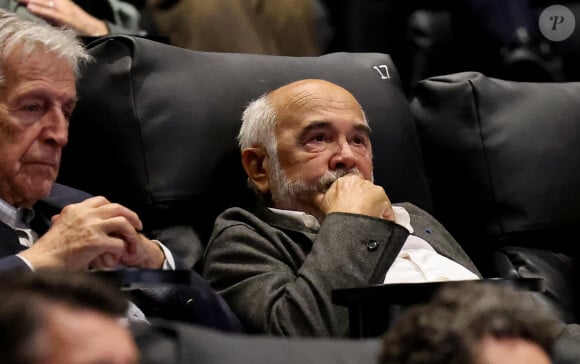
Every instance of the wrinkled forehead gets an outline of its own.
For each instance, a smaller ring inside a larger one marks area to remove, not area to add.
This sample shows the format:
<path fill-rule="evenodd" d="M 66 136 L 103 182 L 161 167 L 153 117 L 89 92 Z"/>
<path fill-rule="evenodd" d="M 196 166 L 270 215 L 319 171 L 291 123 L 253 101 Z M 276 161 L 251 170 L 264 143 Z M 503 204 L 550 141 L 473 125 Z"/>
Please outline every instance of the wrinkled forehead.
<path fill-rule="evenodd" d="M 294 123 L 310 119 L 331 120 L 347 119 L 359 123 L 367 124 L 359 103 L 352 94 L 345 89 L 329 82 L 318 80 L 314 81 L 299 81 L 288 85 L 274 91 L 270 95 L 270 101 L 276 111 L 279 124 Z"/>
<path fill-rule="evenodd" d="M 39 43 L 31 43 L 27 46 L 17 45 L 13 47 L 7 52 L 1 65 L 5 80 L 13 72 L 26 73 L 33 72 L 44 73 L 56 71 L 66 74 L 67 78 L 72 78 L 76 83 L 77 75 L 77 71 L 74 64 L 66 56 Z"/>

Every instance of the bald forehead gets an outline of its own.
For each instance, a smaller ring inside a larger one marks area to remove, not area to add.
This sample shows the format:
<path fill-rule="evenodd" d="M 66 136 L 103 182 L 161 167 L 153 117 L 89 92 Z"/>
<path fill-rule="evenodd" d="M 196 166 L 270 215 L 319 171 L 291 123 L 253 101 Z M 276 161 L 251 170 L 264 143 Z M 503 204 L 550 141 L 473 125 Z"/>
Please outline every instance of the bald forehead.
<path fill-rule="evenodd" d="M 322 80 L 300 80 L 281 87 L 275 90 L 269 94 L 268 98 L 271 104 L 279 114 L 290 113 L 312 109 L 323 108 L 337 111 L 338 112 L 356 112 L 362 116 L 362 111 L 358 102 L 350 92 L 340 86 L 330 82 Z"/>

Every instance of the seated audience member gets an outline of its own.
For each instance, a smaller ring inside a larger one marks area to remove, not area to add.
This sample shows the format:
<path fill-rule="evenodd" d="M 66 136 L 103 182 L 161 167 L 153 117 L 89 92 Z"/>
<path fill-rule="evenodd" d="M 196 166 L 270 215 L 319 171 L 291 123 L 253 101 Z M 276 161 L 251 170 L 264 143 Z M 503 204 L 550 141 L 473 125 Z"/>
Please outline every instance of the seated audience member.
<path fill-rule="evenodd" d="M 228 209 L 217 218 L 204 258 L 204 275 L 215 289 L 224 296 L 247 330 L 254 332 L 287 335 L 326 336 L 342 336 L 348 332 L 348 313 L 346 308 L 333 305 L 330 294 L 333 289 L 383 283 L 478 279 L 478 270 L 452 236 L 431 215 L 411 204 L 392 205 L 383 188 L 373 183 L 371 132 L 363 111 L 352 94 L 338 85 L 322 80 L 302 80 L 279 88 L 252 102 L 245 111 L 239 137 L 243 166 L 261 203 L 254 213 L 238 208 Z"/>
<path fill-rule="evenodd" d="M 2 364 L 76 364 L 85 363 L 136 364 L 139 360 L 138 350 L 130 331 L 120 318 L 125 312 L 128 306 L 127 300 L 117 290 L 86 274 L 72 274 L 62 271 L 48 271 L 41 274 L 6 272 L 0 274 L 0 356 Z"/>
<path fill-rule="evenodd" d="M 42 0 L 0 0 L 0 8 L 13 12 L 24 18 L 30 19 L 34 18 L 43 20 L 50 24 L 60 27 L 66 27 L 72 29 L 79 36 L 102 36 L 110 34 L 145 34 L 140 25 L 140 13 L 132 4 L 119 0 Z"/>
<path fill-rule="evenodd" d="M 86 198 L 80 191 L 54 184 L 58 171 L 63 147 L 67 144 L 69 119 L 75 107 L 77 94 L 75 85 L 81 64 L 90 58 L 72 32 L 60 30 L 50 26 L 22 19 L 14 14 L 0 10 L 0 270 L 59 268 L 73 271 L 98 268 L 133 267 L 156 269 L 188 268 L 164 246 L 139 232 L 143 227 L 138 216 L 126 207 L 112 203 L 103 197 Z M 192 272 L 192 286 L 176 286 L 167 289 L 135 293 L 143 311 L 162 317 L 190 321 L 227 330 L 239 331 L 239 323 L 221 297 L 215 294 L 204 279 Z M 67 200 L 78 202 L 67 206 L 56 216 L 44 199 L 49 195 L 65 205 Z"/>
<path fill-rule="evenodd" d="M 520 364 L 551 364 L 550 357 L 556 348 L 556 343 L 564 325 L 554 317 L 538 308 L 524 292 L 517 291 L 507 285 L 466 283 L 443 288 L 429 303 L 413 306 L 402 313 L 394 324 L 384 336 L 379 364 L 497 364 L 501 363 Z M 556 358 L 564 356 L 556 354 Z"/>

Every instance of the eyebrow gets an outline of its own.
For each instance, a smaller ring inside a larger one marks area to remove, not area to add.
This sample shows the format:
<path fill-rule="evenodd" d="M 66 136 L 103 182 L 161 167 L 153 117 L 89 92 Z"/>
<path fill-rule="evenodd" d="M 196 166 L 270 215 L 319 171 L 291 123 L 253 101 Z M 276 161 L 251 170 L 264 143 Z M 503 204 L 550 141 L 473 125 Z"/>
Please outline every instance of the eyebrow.
<path fill-rule="evenodd" d="M 16 97 L 17 100 L 28 98 L 30 98 L 51 99 L 53 95 L 51 92 L 43 88 L 38 89 L 30 90 L 24 92 Z M 75 95 L 75 97 L 70 99 L 66 100 L 65 105 L 71 104 L 75 105 L 78 101 L 78 95 Z M 60 95 L 58 97 L 60 100 Z"/>
<path fill-rule="evenodd" d="M 313 130 L 327 128 L 331 128 L 333 127 L 332 123 L 328 121 L 323 120 L 321 121 L 317 121 L 313 122 L 304 128 L 300 134 L 300 138 L 304 136 Z M 361 132 L 369 136 L 371 135 L 371 130 L 369 126 L 365 124 L 356 124 L 353 128 L 353 130 Z"/>

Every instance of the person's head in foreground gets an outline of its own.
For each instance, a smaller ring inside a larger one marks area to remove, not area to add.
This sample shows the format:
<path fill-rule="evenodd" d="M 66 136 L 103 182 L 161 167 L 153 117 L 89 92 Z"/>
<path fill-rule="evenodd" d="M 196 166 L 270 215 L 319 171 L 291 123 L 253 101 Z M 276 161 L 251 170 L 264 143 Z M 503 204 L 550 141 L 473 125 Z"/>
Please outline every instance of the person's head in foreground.
<path fill-rule="evenodd" d="M 335 211 L 358 213 L 394 220 L 392 209 L 383 189 L 373 184 L 372 150 L 369 125 L 361 106 L 352 94 L 341 86 L 324 80 L 307 79 L 285 85 L 253 101 L 244 111 L 242 126 L 238 137 L 242 155 L 242 162 L 252 187 L 268 206 L 281 209 L 303 211 L 314 216 L 321 222 L 328 213 Z M 341 185 L 332 183 L 341 177 L 342 184 L 350 190 L 358 188 L 363 194 L 375 196 L 376 203 L 368 203 L 369 198 L 362 199 L 352 198 L 337 206 L 336 196 L 340 194 Z"/>
<path fill-rule="evenodd" d="M 384 336 L 379 364 L 549 364 L 551 351 L 562 328 L 557 320 L 534 305 L 525 292 L 514 290 L 511 286 L 476 282 L 468 282 L 443 288 L 430 303 L 413 306 L 405 310 Z"/>
<path fill-rule="evenodd" d="M 46 271 L 37 273 L 9 272 L 0 274 L 0 361 L 4 364 L 136 364 L 138 360 L 138 351 L 130 331 L 120 319 L 125 314 L 128 302 L 116 288 L 86 274 L 55 271 Z"/>

